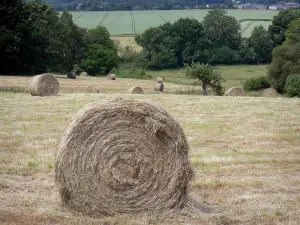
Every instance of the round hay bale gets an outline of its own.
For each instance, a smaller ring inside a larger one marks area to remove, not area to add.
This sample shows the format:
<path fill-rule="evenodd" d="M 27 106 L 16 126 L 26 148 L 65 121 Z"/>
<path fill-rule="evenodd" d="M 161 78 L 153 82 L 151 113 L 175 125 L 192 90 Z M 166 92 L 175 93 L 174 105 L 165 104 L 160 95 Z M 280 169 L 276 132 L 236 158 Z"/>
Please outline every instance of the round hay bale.
<path fill-rule="evenodd" d="M 163 83 L 163 78 L 159 77 L 157 77 L 156 80 L 157 83 Z"/>
<path fill-rule="evenodd" d="M 143 94 L 143 89 L 140 87 L 133 87 L 128 91 L 132 94 Z"/>
<path fill-rule="evenodd" d="M 277 91 L 273 88 L 268 88 L 264 89 L 262 93 L 262 97 L 277 97 L 278 95 Z"/>
<path fill-rule="evenodd" d="M 71 71 L 67 73 L 67 78 L 72 79 L 76 79 L 76 73 L 72 71 Z"/>
<path fill-rule="evenodd" d="M 244 92 L 243 88 L 237 87 L 231 87 L 233 88 L 229 88 L 227 91 L 226 89 L 225 96 L 244 96 Z"/>
<path fill-rule="evenodd" d="M 59 83 L 56 77 L 51 74 L 40 74 L 42 75 L 37 75 L 33 77 L 30 81 L 29 86 L 30 94 L 33 96 L 54 96 L 58 93 L 59 89 Z"/>
<path fill-rule="evenodd" d="M 80 75 L 81 76 L 87 76 L 89 75 L 85 72 L 81 72 Z"/>
<path fill-rule="evenodd" d="M 87 86 L 85 90 L 86 93 L 100 93 L 100 91 L 97 87 L 93 86 Z"/>
<path fill-rule="evenodd" d="M 114 74 L 108 74 L 107 76 L 109 80 L 116 80 L 116 75 Z"/>
<path fill-rule="evenodd" d="M 91 216 L 102 215 L 112 215 L 120 213 L 132 213 L 145 211 L 158 212 L 165 210 L 182 208 L 187 203 L 187 190 L 188 184 L 193 175 L 188 157 L 189 147 L 183 130 L 179 123 L 163 109 L 150 103 L 132 100 L 118 99 L 114 101 L 95 103 L 81 110 L 72 122 L 61 140 L 56 157 L 55 170 L 55 180 L 59 187 L 62 201 L 65 206 Z"/>
<path fill-rule="evenodd" d="M 164 88 L 164 84 L 162 83 L 156 83 L 154 89 L 156 91 L 158 91 L 163 92 Z"/>

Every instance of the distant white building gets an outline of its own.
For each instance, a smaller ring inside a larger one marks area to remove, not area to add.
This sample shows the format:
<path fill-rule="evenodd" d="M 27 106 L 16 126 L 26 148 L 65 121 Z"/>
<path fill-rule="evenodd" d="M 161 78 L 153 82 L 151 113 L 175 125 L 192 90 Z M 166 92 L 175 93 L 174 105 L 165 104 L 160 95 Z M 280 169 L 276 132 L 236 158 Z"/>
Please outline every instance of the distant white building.
<path fill-rule="evenodd" d="M 282 4 L 273 4 L 269 6 L 269 9 L 272 10 L 281 10 L 291 8 L 295 8 L 300 7 L 300 4 L 296 3 L 284 3 Z"/>

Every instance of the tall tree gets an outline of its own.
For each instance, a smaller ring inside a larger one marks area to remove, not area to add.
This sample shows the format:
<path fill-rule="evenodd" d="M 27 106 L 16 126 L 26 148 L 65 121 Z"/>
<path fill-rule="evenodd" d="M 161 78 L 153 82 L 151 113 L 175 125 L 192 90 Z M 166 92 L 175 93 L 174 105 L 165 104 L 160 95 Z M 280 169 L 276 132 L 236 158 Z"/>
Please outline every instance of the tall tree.
<path fill-rule="evenodd" d="M 255 53 L 255 60 L 256 58 L 258 64 L 261 62 L 270 62 L 272 53 L 273 45 L 273 43 L 266 29 L 261 25 L 256 27 L 255 27 L 251 33 L 251 35 L 248 41 L 248 43 L 249 47 L 253 49 Z"/>
<path fill-rule="evenodd" d="M 272 40 L 273 41 L 275 46 L 280 45 L 285 41 L 285 32 L 287 31 L 289 24 L 293 21 L 298 18 L 300 18 L 300 9 L 298 8 L 289 8 L 291 9 L 286 9 L 281 11 L 275 16 L 274 17 L 272 23 L 269 27 L 269 30 L 268 30 Z"/>
<path fill-rule="evenodd" d="M 12 72 L 18 72 L 22 69 L 18 67 L 22 64 L 19 58 L 20 47 L 24 36 L 24 31 L 26 28 L 26 24 L 27 16 L 24 3 L 20 0 L 2 0 L 0 3 L 0 59 L 1 57 L 0 64 L 0 74 L 6 74 Z"/>
<path fill-rule="evenodd" d="M 286 82 L 286 80 L 289 75 L 299 73 L 300 69 L 300 18 L 291 23 L 287 32 L 286 39 L 281 46 L 276 47 L 273 51 L 272 56 L 272 61 L 269 67 L 268 71 L 268 75 L 272 82 L 272 84 L 276 90 L 282 93 L 284 91 L 284 87 Z"/>
<path fill-rule="evenodd" d="M 208 12 L 204 19 L 202 23 L 204 28 L 205 37 L 210 41 L 211 47 L 216 48 L 223 46 L 226 46 L 233 50 L 237 50 L 240 48 L 242 39 L 240 30 L 241 30 L 240 24 L 238 22 L 233 16 L 229 16 L 226 10 L 222 9 L 215 9 Z"/>

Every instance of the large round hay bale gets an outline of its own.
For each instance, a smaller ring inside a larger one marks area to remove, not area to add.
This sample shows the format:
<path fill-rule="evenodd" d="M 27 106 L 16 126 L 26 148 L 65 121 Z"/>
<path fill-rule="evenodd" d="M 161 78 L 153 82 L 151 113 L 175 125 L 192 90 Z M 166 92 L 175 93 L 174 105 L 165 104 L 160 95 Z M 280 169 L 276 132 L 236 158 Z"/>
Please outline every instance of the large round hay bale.
<path fill-rule="evenodd" d="M 264 89 L 262 93 L 262 97 L 277 97 L 278 95 L 277 91 L 273 88 L 268 88 Z"/>
<path fill-rule="evenodd" d="M 143 94 L 143 89 L 140 87 L 133 87 L 128 91 L 132 94 Z"/>
<path fill-rule="evenodd" d="M 163 78 L 159 77 L 157 77 L 156 80 L 157 83 L 163 83 Z"/>
<path fill-rule="evenodd" d="M 67 73 L 67 78 L 72 79 L 76 79 L 76 73 L 72 71 L 71 71 Z"/>
<path fill-rule="evenodd" d="M 100 93 L 100 91 L 97 87 L 90 85 L 91 86 L 87 86 L 85 90 L 86 93 Z"/>
<path fill-rule="evenodd" d="M 229 88 L 227 91 L 226 89 L 225 96 L 244 96 L 244 92 L 243 88 L 237 87 L 231 87 L 233 88 Z"/>
<path fill-rule="evenodd" d="M 107 75 L 108 79 L 111 80 L 116 80 L 116 75 L 115 74 L 111 74 L 111 73 Z"/>
<path fill-rule="evenodd" d="M 132 213 L 144 211 L 157 212 L 168 209 L 180 208 L 184 206 L 187 200 L 187 187 L 193 173 L 188 158 L 189 147 L 183 130 L 179 123 L 163 109 L 150 103 L 131 100 L 118 99 L 110 102 L 95 103 L 81 110 L 72 122 L 61 140 L 56 157 L 55 172 L 55 180 L 59 187 L 62 201 L 65 206 L 92 216 L 101 215 L 113 215 L 119 213 Z"/>
<path fill-rule="evenodd" d="M 29 89 L 32 96 L 53 96 L 57 94 L 59 90 L 59 83 L 57 79 L 54 75 L 50 74 L 40 74 L 42 75 L 37 75 L 32 78 L 29 83 Z"/>
<path fill-rule="evenodd" d="M 154 87 L 154 90 L 157 91 L 163 92 L 164 88 L 164 84 L 162 83 L 156 83 Z"/>
<path fill-rule="evenodd" d="M 81 72 L 80 75 L 81 76 L 87 76 L 89 75 L 85 72 Z"/>

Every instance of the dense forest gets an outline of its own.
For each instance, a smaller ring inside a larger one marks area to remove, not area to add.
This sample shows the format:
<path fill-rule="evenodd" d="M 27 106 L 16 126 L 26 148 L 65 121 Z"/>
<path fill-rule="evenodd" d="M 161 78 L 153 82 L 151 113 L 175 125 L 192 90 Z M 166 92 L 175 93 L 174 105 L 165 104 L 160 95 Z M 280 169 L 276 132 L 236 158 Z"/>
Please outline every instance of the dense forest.
<path fill-rule="evenodd" d="M 184 9 L 207 8 L 207 4 L 211 8 L 235 8 L 238 3 L 242 4 L 247 3 L 253 3 L 269 5 L 278 2 L 275 0 L 243 0 L 239 1 L 225 0 L 31 0 L 39 2 L 43 1 L 51 5 L 58 11 L 65 11 L 63 10 L 71 11 L 75 10 L 94 11 L 99 11 L 122 10 L 150 10 L 154 9 L 161 10 Z M 300 0 L 289 0 L 295 2 L 300 2 Z"/>

